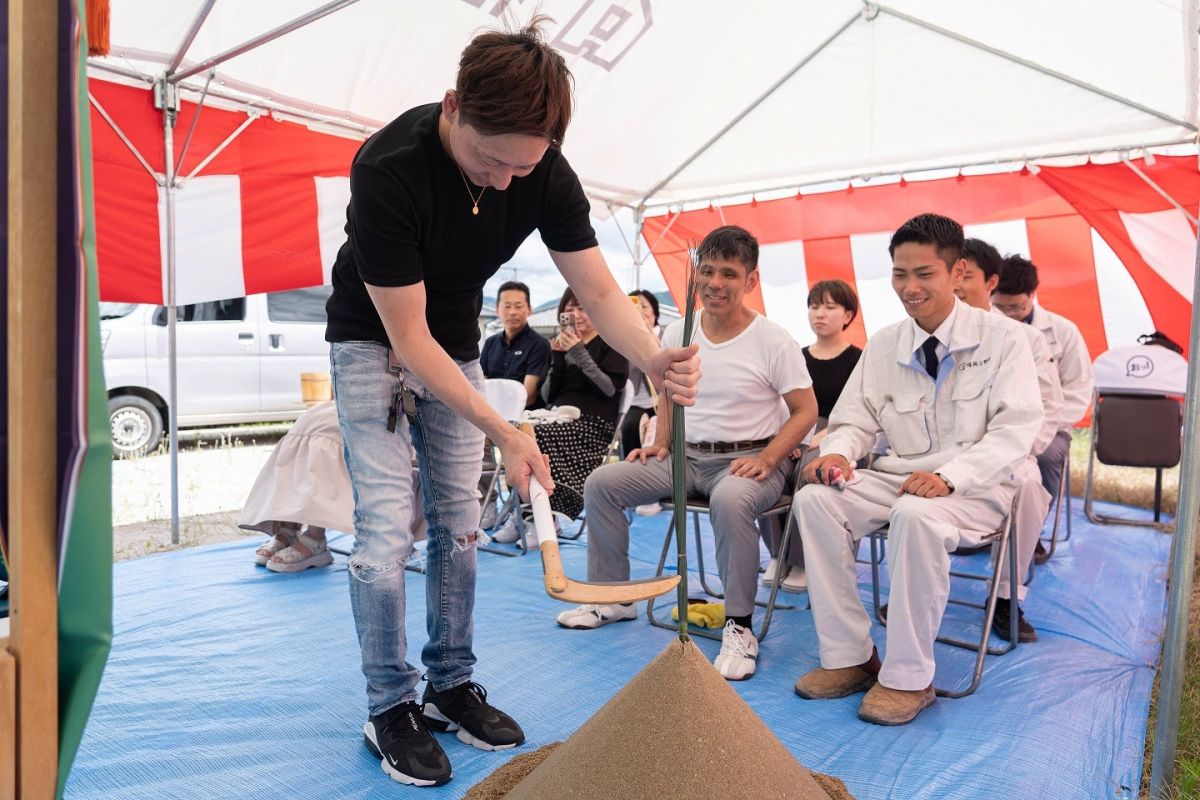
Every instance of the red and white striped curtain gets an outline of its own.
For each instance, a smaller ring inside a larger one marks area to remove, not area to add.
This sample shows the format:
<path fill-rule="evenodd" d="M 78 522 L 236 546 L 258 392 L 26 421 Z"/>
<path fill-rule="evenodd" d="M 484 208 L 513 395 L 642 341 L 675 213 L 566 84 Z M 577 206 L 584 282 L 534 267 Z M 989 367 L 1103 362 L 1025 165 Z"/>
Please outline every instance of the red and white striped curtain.
<path fill-rule="evenodd" d="M 1158 329 L 1186 347 L 1190 322 L 1200 181 L 1196 157 L 1157 157 L 1151 165 L 1143 161 L 1034 170 L 901 183 L 707 209 L 646 218 L 643 233 L 677 302 L 682 299 L 685 246 L 723 223 L 742 225 L 760 239 L 761 288 L 748 301 L 806 343 L 815 339 L 808 328 L 806 298 L 810 286 L 821 279 L 840 278 L 857 288 L 863 311 L 850 330 L 851 339 L 861 345 L 871 333 L 906 316 L 890 285 L 891 262 L 886 248 L 893 231 L 908 218 L 931 210 L 962 222 L 968 235 L 988 241 L 1002 253 L 1027 255 L 1039 268 L 1039 302 L 1079 324 L 1093 358 L 1111 347 L 1135 343 L 1138 335 Z"/>
<path fill-rule="evenodd" d="M 361 142 L 265 116 L 254 120 L 192 178 L 185 177 L 248 119 L 244 113 L 204 107 L 178 175 L 186 179 L 176 193 L 176 245 L 177 302 L 185 304 L 328 283 L 335 253 L 344 241 L 345 210 L 349 195 L 349 166 Z M 135 150 L 159 176 L 165 170 L 161 113 L 153 108 L 152 91 L 93 79 L 88 82 L 91 95 L 97 243 L 101 301 L 163 303 L 166 295 L 164 190 L 140 162 Z M 176 164 L 197 110 L 194 103 L 185 102 L 178 116 L 174 137 Z M 101 114 L 101 109 L 130 140 L 131 150 Z"/>

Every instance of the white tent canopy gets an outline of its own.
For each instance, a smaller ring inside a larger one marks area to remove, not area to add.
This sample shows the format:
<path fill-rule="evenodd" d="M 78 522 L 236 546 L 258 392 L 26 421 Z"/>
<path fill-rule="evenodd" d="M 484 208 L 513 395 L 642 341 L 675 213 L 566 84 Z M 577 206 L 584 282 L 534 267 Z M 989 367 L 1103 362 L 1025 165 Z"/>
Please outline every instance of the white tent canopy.
<path fill-rule="evenodd" d="M 94 65 L 150 83 L 165 82 L 222 102 L 241 101 L 361 136 L 414 105 L 438 100 L 453 84 L 458 53 L 475 32 L 542 11 L 558 21 L 547 30 L 575 75 L 577 111 L 564 149 L 601 215 L 615 205 L 646 208 L 866 176 L 1124 150 L 1195 141 L 1200 124 L 1199 11 L 1195 0 L 907 0 L 879 4 L 850 0 L 420 0 L 111 0 L 112 54 Z M 1200 485 L 1200 370 L 1193 359 L 1189 376 L 1180 500 L 1151 790 L 1159 798 L 1174 761 Z M 174 167 L 168 155 L 165 185 L 169 320 L 174 321 Z M 1200 352 L 1200 311 L 1194 299 L 1190 352 Z M 164 129 L 165 151 L 174 154 L 169 125 Z"/>
<path fill-rule="evenodd" d="M 219 59 L 211 89 L 371 131 L 413 105 L 437 100 L 453 84 L 458 54 L 474 33 L 542 11 L 557 20 L 547 31 L 569 62 L 577 85 L 577 112 L 564 148 L 596 205 L 654 206 L 867 175 L 1134 148 L 1194 139 L 1198 125 L 1197 8 L 1187 0 L 1009 0 L 987 4 L 957 0 L 901 0 L 879 5 L 852 0 L 763 0 L 737 4 L 715 0 L 335 0 L 271 0 L 249 3 L 226 0 L 112 0 L 112 55 L 94 62 L 155 78 L 175 62 L 187 85 L 203 86 L 211 62 Z M 220 57 L 306 16 L 317 19 L 223 61 Z"/>

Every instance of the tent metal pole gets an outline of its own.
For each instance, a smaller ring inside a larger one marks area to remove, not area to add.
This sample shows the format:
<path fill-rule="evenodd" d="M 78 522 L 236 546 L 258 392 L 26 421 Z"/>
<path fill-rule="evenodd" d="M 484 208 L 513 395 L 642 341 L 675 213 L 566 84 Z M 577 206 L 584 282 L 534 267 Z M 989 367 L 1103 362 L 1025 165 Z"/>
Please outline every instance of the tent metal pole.
<path fill-rule="evenodd" d="M 255 110 L 251 110 L 246 119 L 193 169 L 184 178 L 179 179 L 177 188 L 181 188 L 183 184 L 189 181 L 213 160 L 262 115 Z M 175 165 L 177 174 L 179 165 Z M 182 152 L 180 162 L 182 163 Z"/>
<path fill-rule="evenodd" d="M 167 310 L 168 358 L 168 424 L 171 510 L 171 544 L 178 545 L 180 541 L 178 454 L 178 399 L 177 344 L 176 265 L 176 225 L 175 208 L 176 174 L 173 139 L 173 133 L 178 107 L 177 90 L 164 75 L 159 84 L 162 103 L 165 178 L 164 183 L 166 228 Z"/>
<path fill-rule="evenodd" d="M 1182 455 L 1180 471 L 1178 512 L 1176 516 L 1169 587 L 1169 601 L 1152 764 L 1150 789 L 1153 800 L 1166 800 L 1175 765 L 1182 689 L 1186 674 L 1185 663 L 1189 614 L 1200 509 L 1200 239 L 1197 245 L 1195 285 L 1193 296 Z"/>
<path fill-rule="evenodd" d="M 166 69 L 168 75 L 174 73 L 182 62 L 187 52 L 215 4 L 216 0 L 207 0 L 200 10 L 189 28 Z"/>
<path fill-rule="evenodd" d="M 865 16 L 866 8 L 864 11 L 856 12 L 848 19 L 832 34 L 804 57 L 743 110 L 737 114 L 723 127 L 664 178 L 655 185 L 644 195 L 642 205 L 647 201 L 719 141 L 734 127 L 785 84 L 797 73 L 856 22 Z"/>
<path fill-rule="evenodd" d="M 187 134 L 184 140 L 179 157 L 177 167 L 177 171 L 181 171 L 185 162 L 187 153 L 199 120 L 212 81 L 216 72 L 210 72 L 200 96 L 196 104 L 196 108 Z"/>
<path fill-rule="evenodd" d="M 283 36 L 357 2 L 359 0 L 334 0 L 321 7 L 214 56 L 210 57 L 178 73 L 168 72 L 168 80 L 173 83 L 177 83 L 189 77 L 201 73 L 242 54 Z"/>
<path fill-rule="evenodd" d="M 1182 120 L 1061 72 L 1049 68 L 1003 50 L 985 44 L 979 41 L 902 12 L 885 5 L 877 5 L 880 11 L 901 20 L 1030 69 L 1157 118 L 1195 133 L 1199 130 L 1195 124 Z"/>
<path fill-rule="evenodd" d="M 1185 216 L 1190 222 L 1193 228 L 1197 227 L 1197 217 L 1185 208 L 1165 190 L 1127 157 L 1122 157 L 1122 162 L 1144 182 Z"/>
<path fill-rule="evenodd" d="M 644 259 L 642 242 L 643 238 L 644 206 L 639 205 L 634 211 L 634 236 L 633 245 L 634 267 L 634 290 L 642 290 L 642 267 Z"/>
<path fill-rule="evenodd" d="M 89 92 L 88 95 L 90 103 L 113 130 L 130 151 L 136 159 L 157 182 L 159 177 L 121 128 L 115 122 L 110 115 L 93 94 Z"/>
<path fill-rule="evenodd" d="M 266 112 L 273 112 L 285 117 L 344 130 L 363 138 L 378 129 L 364 123 L 355 123 L 334 117 L 298 110 L 286 105 L 269 101 L 241 96 L 210 88 L 207 92 L 207 96 L 235 103 L 242 107 L 256 109 Z M 88 62 L 88 68 L 137 80 L 147 81 L 147 77 L 135 71 L 100 62 Z M 182 90 L 201 92 L 203 87 L 181 83 L 177 86 Z"/>
<path fill-rule="evenodd" d="M 867 181 L 872 179 L 904 175 L 911 179 L 921 173 L 951 169 L 966 169 L 978 167 L 994 167 L 1000 164 L 1011 165 L 1015 168 L 1023 164 L 1033 165 L 1036 161 L 1111 153 L 1131 150 L 1197 144 L 1197 136 L 1123 145 L 1088 151 L 1073 150 L 1067 151 L 1035 152 L 1016 157 L 1008 157 L 975 161 L 948 161 L 929 163 L 898 169 L 890 169 L 869 173 L 861 172 L 828 177 L 802 182 L 793 181 L 769 186 L 680 199 L 676 197 L 657 201 L 648 194 L 643 205 L 652 212 L 675 205 L 680 206 L 722 201 L 732 198 L 749 198 L 752 193 L 757 195 L 762 203 L 763 195 L 786 191 L 793 192 L 805 188 L 855 180 Z"/>

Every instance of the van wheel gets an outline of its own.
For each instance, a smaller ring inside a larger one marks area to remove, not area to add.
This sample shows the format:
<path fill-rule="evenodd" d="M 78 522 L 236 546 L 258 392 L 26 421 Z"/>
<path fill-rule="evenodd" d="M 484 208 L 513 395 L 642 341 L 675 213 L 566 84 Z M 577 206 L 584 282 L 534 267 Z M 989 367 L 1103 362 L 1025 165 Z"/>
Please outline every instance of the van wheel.
<path fill-rule="evenodd" d="M 162 437 L 163 425 L 161 414 L 155 405 L 145 398 L 135 395 L 125 394 L 112 397 L 109 401 L 111 437 L 114 454 L 123 457 L 140 456 L 155 448 Z"/>

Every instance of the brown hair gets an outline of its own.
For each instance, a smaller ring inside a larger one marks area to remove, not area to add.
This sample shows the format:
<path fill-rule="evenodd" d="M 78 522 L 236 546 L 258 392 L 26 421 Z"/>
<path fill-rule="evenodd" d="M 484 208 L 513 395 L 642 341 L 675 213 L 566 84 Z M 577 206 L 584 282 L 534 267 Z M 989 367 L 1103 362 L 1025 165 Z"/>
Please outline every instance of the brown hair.
<path fill-rule="evenodd" d="M 553 146 L 561 146 L 572 114 L 572 76 L 562 56 L 547 44 L 541 30 L 542 24 L 553 21 L 545 15 L 537 15 L 520 31 L 491 31 L 475 37 L 462 52 L 455 87 L 463 123 L 471 126 L 484 135 L 517 134 L 547 138 Z"/>
<path fill-rule="evenodd" d="M 851 313 L 851 318 L 843 325 L 843 330 L 849 327 L 858 313 L 859 303 L 857 296 L 853 288 L 845 281 L 838 279 L 828 279 L 819 281 L 813 285 L 808 296 L 808 305 L 811 307 L 825 302 L 826 296 L 831 301 Z"/>
<path fill-rule="evenodd" d="M 560 315 L 564 313 L 567 305 L 573 302 L 578 305 L 583 306 L 578 300 L 572 289 L 569 286 L 564 292 L 560 300 L 557 313 Z"/>

